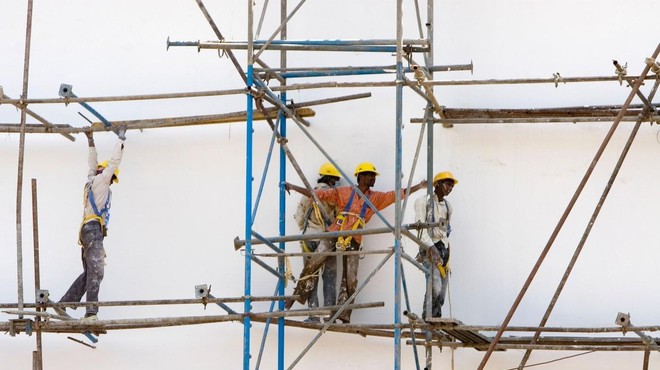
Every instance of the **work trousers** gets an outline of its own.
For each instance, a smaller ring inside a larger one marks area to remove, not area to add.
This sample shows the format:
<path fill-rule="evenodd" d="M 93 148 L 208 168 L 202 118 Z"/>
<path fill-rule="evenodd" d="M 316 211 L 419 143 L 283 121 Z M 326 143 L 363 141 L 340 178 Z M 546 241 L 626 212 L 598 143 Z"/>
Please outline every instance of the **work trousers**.
<path fill-rule="evenodd" d="M 338 305 L 343 305 L 353 294 L 356 290 L 358 282 L 358 268 L 361 255 L 355 254 L 351 255 L 343 256 L 343 267 L 341 283 L 338 299 Z M 350 322 L 350 317 L 353 310 L 346 309 L 337 317 L 341 320 L 346 323 Z M 351 244 L 345 251 L 358 251 L 361 245 L 351 238 Z"/>
<path fill-rule="evenodd" d="M 100 223 L 97 221 L 90 221 L 82 226 L 80 236 L 82 243 L 82 258 L 83 271 L 72 284 L 71 286 L 61 299 L 60 302 L 80 302 L 85 292 L 87 302 L 98 302 L 99 291 L 101 282 L 104 276 L 105 252 L 103 246 L 103 235 Z M 92 305 L 86 307 L 86 313 L 89 315 L 98 313 L 98 305 Z"/>
<path fill-rule="evenodd" d="M 315 252 L 317 252 L 311 256 L 306 258 L 303 268 L 294 291 L 294 295 L 298 295 L 299 297 L 297 301 L 302 304 L 306 303 L 310 297 L 311 292 L 315 289 L 319 278 L 314 279 L 314 276 L 329 258 L 337 260 L 335 256 L 320 255 L 317 253 L 328 252 L 333 252 L 335 249 L 336 239 L 322 239 L 319 244 Z M 336 270 L 336 263 L 335 265 L 335 272 Z"/>
<path fill-rule="evenodd" d="M 432 262 L 429 262 L 427 258 L 424 263 L 425 268 L 429 269 L 430 273 L 430 277 L 426 277 L 431 279 L 432 288 L 431 289 L 431 317 L 438 318 L 442 317 L 442 307 L 445 301 L 448 283 L 448 274 L 443 279 L 436 264 Z M 423 306 L 423 318 L 426 318 L 426 300 L 427 302 L 428 288 L 425 294 Z"/>
<path fill-rule="evenodd" d="M 336 287 L 337 265 L 337 258 L 334 256 L 327 256 L 322 265 L 324 270 L 321 273 L 323 284 L 323 290 L 324 306 L 332 306 L 336 304 Z M 308 280 L 312 280 L 313 286 L 308 298 L 308 306 L 310 309 L 319 307 L 318 290 L 318 284 L 319 280 L 318 271 Z M 317 251 L 320 241 L 306 241 L 308 248 L 313 252 Z M 303 257 L 304 263 L 306 266 L 312 257 Z"/>

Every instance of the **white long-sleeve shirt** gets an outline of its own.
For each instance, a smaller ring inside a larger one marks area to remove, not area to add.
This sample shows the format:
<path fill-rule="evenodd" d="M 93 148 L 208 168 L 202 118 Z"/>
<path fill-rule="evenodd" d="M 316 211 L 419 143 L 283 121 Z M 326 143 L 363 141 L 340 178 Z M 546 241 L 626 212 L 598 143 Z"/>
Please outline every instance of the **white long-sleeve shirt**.
<path fill-rule="evenodd" d="M 421 231 L 420 235 L 420 239 L 424 242 L 426 246 L 433 246 L 436 242 L 441 241 L 449 248 L 448 236 L 449 232 L 449 224 L 452 212 L 452 207 L 446 200 L 438 201 L 438 196 L 434 193 L 417 199 L 414 204 L 415 214 L 415 220 L 425 223 L 440 222 L 439 226 L 429 228 Z M 432 207 L 426 207 L 430 203 Z"/>
<path fill-rule="evenodd" d="M 310 210 L 313 206 L 313 198 L 309 197 L 303 197 L 298 204 L 294 217 L 300 230 L 304 233 L 320 233 L 325 231 L 326 229 L 325 223 L 322 218 L 324 213 L 320 213 L 322 219 L 319 219 L 318 214 L 312 210 Z M 322 201 L 321 204 L 327 215 L 334 218 L 336 214 L 335 205 L 329 202 Z M 332 188 L 328 184 L 320 182 L 315 186 L 314 190 L 328 189 Z"/>
<path fill-rule="evenodd" d="M 95 204 L 98 210 L 101 211 L 111 197 L 110 184 L 115 171 L 118 168 L 122 158 L 124 141 L 120 139 L 115 146 L 110 159 L 108 161 L 108 165 L 101 173 L 97 175 L 98 155 L 95 147 L 89 147 L 88 160 L 88 183 L 90 183 Z M 95 215 L 92 205 L 89 201 L 87 192 L 84 193 L 84 216 L 85 223 L 95 219 L 91 216 Z M 108 203 L 108 208 L 111 206 Z"/>

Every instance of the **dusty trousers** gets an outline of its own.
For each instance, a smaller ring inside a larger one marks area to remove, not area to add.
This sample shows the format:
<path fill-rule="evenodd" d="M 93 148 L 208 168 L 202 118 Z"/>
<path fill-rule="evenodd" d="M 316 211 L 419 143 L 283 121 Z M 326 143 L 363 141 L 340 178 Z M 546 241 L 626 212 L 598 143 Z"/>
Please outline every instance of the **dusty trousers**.
<path fill-rule="evenodd" d="M 360 254 L 343 256 L 343 269 L 340 290 L 337 302 L 338 305 L 343 305 L 353 294 L 356 290 L 358 282 L 357 275 L 358 277 L 358 269 L 360 258 Z M 349 323 L 352 310 L 346 309 L 337 317 L 345 323 Z M 360 251 L 360 244 L 353 239 L 352 238 L 351 244 L 345 251 Z"/>
<path fill-rule="evenodd" d="M 336 304 L 336 287 L 337 265 L 337 258 L 334 256 L 324 256 L 326 257 L 322 265 L 323 269 L 321 275 L 323 283 L 323 302 L 324 306 L 331 306 Z M 315 308 L 319 307 L 318 289 L 319 275 L 315 275 L 308 280 L 312 280 L 313 286 L 308 297 L 308 308 Z M 319 241 L 307 241 L 308 246 L 314 253 L 318 249 Z M 307 265 L 309 260 L 313 257 L 304 257 L 304 264 Z"/>
<path fill-rule="evenodd" d="M 101 282 L 104 276 L 104 268 L 105 252 L 103 246 L 103 235 L 100 223 L 97 221 L 90 221 L 82 226 L 80 235 L 82 243 L 82 258 L 83 272 L 76 279 L 68 290 L 61 299 L 60 302 L 80 302 L 85 293 L 87 302 L 98 302 L 99 291 Z M 86 313 L 91 315 L 98 313 L 98 305 L 93 305 L 86 308 Z"/>
<path fill-rule="evenodd" d="M 293 294 L 300 297 L 296 300 L 303 305 L 310 297 L 311 292 L 315 289 L 318 278 L 314 279 L 314 276 L 324 264 L 328 258 L 337 258 L 333 256 L 320 255 L 317 253 L 332 252 L 335 250 L 336 239 L 323 239 L 320 242 L 314 254 L 306 259 L 304 265 Z M 327 301 L 324 305 L 329 305 Z"/>
<path fill-rule="evenodd" d="M 434 263 L 429 263 L 427 259 L 423 264 L 425 268 L 429 269 L 432 287 L 431 298 L 431 317 L 438 318 L 442 317 L 442 307 L 445 301 L 448 283 L 448 275 L 443 279 L 437 267 Z M 426 318 L 426 309 L 425 309 L 428 291 L 424 298 L 423 318 Z"/>

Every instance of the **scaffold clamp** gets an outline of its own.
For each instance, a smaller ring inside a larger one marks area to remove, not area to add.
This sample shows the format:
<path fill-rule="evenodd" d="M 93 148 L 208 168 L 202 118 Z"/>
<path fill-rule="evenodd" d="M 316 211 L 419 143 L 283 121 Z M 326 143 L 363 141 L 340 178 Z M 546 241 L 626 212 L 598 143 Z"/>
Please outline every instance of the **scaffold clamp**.
<path fill-rule="evenodd" d="M 36 303 L 40 304 L 44 304 L 49 302 L 49 291 L 47 290 L 40 289 L 36 290 Z"/>

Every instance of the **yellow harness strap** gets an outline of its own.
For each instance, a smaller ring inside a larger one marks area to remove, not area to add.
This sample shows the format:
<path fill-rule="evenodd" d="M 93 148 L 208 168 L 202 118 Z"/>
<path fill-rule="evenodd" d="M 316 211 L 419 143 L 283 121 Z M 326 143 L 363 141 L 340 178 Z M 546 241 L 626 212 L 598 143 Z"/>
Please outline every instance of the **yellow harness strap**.
<path fill-rule="evenodd" d="M 320 225 L 326 225 L 326 221 L 324 221 L 324 219 L 318 205 L 316 203 L 312 203 L 313 211 L 316 218 L 318 222 L 316 222 Z"/>
<path fill-rule="evenodd" d="M 357 217 L 357 221 L 353 224 L 350 230 L 356 230 L 365 226 L 365 220 L 358 215 L 350 212 L 341 212 L 336 217 L 339 222 L 340 220 L 340 227 L 339 231 L 343 231 L 346 218 L 346 216 L 351 215 Z M 346 251 L 346 249 L 351 245 L 352 236 L 348 236 L 346 237 L 338 237 L 336 245 L 341 247 L 342 251 Z"/>
<path fill-rule="evenodd" d="M 451 271 L 449 265 L 449 261 L 447 261 L 446 265 L 443 266 L 442 263 L 438 263 L 437 266 L 438 269 L 442 278 L 445 279 L 447 276 Z"/>

